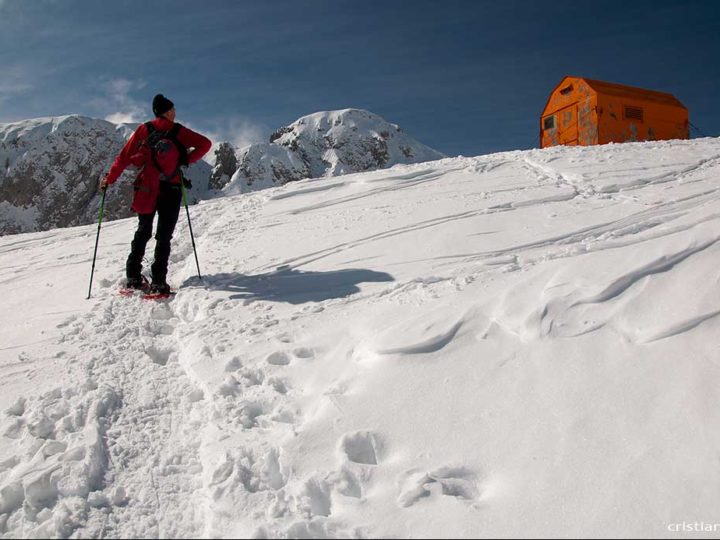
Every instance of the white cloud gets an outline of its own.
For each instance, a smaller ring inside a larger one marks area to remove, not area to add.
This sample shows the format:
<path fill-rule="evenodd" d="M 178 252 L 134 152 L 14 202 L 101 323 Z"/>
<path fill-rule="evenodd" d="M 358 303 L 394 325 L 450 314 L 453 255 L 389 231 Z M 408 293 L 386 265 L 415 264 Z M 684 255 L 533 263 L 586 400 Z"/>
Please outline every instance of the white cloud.
<path fill-rule="evenodd" d="M 232 117 L 221 122 L 212 130 L 201 132 L 213 141 L 213 146 L 204 159 L 213 165 L 215 158 L 214 152 L 221 142 L 228 142 L 237 149 L 245 147 L 249 145 L 263 142 L 267 142 L 269 130 L 264 126 L 241 117 Z"/>
<path fill-rule="evenodd" d="M 92 105 L 109 121 L 115 123 L 134 123 L 141 122 L 148 114 L 149 105 L 132 97 L 132 93 L 145 87 L 145 82 L 141 80 L 131 80 L 123 78 L 114 78 L 101 83 L 100 88 L 102 95 L 92 100 Z"/>
<path fill-rule="evenodd" d="M 224 122 L 211 134 L 210 138 L 218 143 L 226 141 L 238 149 L 255 143 L 264 142 L 266 138 L 265 134 L 267 129 L 263 126 L 243 118 L 231 118 Z"/>
<path fill-rule="evenodd" d="M 120 112 L 105 116 L 105 120 L 115 124 L 124 124 L 139 123 L 140 121 L 137 116 L 137 115 Z"/>

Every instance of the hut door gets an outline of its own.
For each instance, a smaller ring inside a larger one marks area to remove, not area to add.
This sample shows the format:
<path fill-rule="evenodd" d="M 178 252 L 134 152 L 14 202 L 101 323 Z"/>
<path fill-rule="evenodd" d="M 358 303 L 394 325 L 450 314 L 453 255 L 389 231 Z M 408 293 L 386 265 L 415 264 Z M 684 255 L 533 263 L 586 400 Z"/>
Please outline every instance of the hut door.
<path fill-rule="evenodd" d="M 578 126 L 577 105 L 574 104 L 561 110 L 556 113 L 558 120 L 558 142 L 562 145 L 578 145 Z"/>

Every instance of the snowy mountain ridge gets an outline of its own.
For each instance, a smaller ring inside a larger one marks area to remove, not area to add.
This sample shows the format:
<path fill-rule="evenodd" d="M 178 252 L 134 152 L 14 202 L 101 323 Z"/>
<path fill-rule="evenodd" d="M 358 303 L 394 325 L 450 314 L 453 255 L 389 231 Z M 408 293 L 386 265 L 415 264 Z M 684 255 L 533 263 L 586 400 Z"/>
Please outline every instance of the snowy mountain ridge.
<path fill-rule="evenodd" d="M 404 133 L 401 128 L 368 111 L 360 109 L 346 109 L 320 112 L 305 116 L 273 133 L 269 143 L 251 145 L 239 150 L 237 170 L 225 191 L 230 194 L 254 191 L 282 185 L 288 182 L 309 178 L 331 177 L 346 174 L 387 168 L 397 164 L 406 164 L 437 160 L 446 156 L 421 143 Z"/>
<path fill-rule="evenodd" d="M 4 537 L 343 538 L 598 538 L 703 538 L 708 533 L 684 528 L 682 523 L 713 522 L 720 502 L 720 365 L 716 348 L 720 329 L 720 139 L 555 148 L 448 159 L 317 180 L 300 181 L 257 192 L 203 201 L 190 209 L 203 280 L 199 280 L 185 216 L 176 230 L 168 279 L 180 289 L 172 300 L 156 304 L 117 295 L 136 221 L 118 220 L 102 226 L 92 299 L 85 300 L 97 227 L 90 225 L 0 238 L 0 412 L 0 535 Z"/>
<path fill-rule="evenodd" d="M 0 124 L 0 235 L 93 223 L 97 219 L 100 197 L 96 187 L 99 180 L 108 170 L 114 158 L 137 126 L 121 124 L 75 115 L 67 115 Z M 277 132 L 268 144 L 253 145 L 240 151 L 237 159 L 232 150 L 221 152 L 218 163 L 213 169 L 203 160 L 188 168 L 187 175 L 192 181 L 191 202 L 244 191 L 263 189 L 306 178 L 334 176 L 347 173 L 385 168 L 400 163 L 411 163 L 438 159 L 444 156 L 409 137 L 396 126 L 367 111 L 348 109 L 318 113 L 304 117 Z M 135 171 L 128 170 L 110 190 L 106 200 L 105 219 L 110 220 L 131 216 L 130 202 Z"/>

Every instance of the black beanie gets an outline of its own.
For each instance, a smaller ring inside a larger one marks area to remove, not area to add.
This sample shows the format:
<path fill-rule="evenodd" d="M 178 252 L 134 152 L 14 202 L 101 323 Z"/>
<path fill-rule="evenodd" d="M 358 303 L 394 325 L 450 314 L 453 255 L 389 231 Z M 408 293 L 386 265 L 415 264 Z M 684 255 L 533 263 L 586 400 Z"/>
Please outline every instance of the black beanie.
<path fill-rule="evenodd" d="M 160 117 L 165 113 L 171 110 L 174 106 L 173 102 L 171 101 L 161 94 L 157 94 L 153 100 L 152 106 L 153 112 L 156 117 Z"/>

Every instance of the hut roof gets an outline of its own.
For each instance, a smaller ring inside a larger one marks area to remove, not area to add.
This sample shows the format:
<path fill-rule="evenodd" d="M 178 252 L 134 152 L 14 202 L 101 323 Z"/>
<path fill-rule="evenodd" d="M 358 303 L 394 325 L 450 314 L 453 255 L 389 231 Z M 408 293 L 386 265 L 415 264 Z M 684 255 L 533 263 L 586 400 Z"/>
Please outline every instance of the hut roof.
<path fill-rule="evenodd" d="M 686 109 L 686 107 L 676 98 L 672 94 L 650 90 L 624 85 L 585 78 L 581 77 L 592 89 L 601 94 L 605 94 L 630 97 L 680 107 Z"/>

